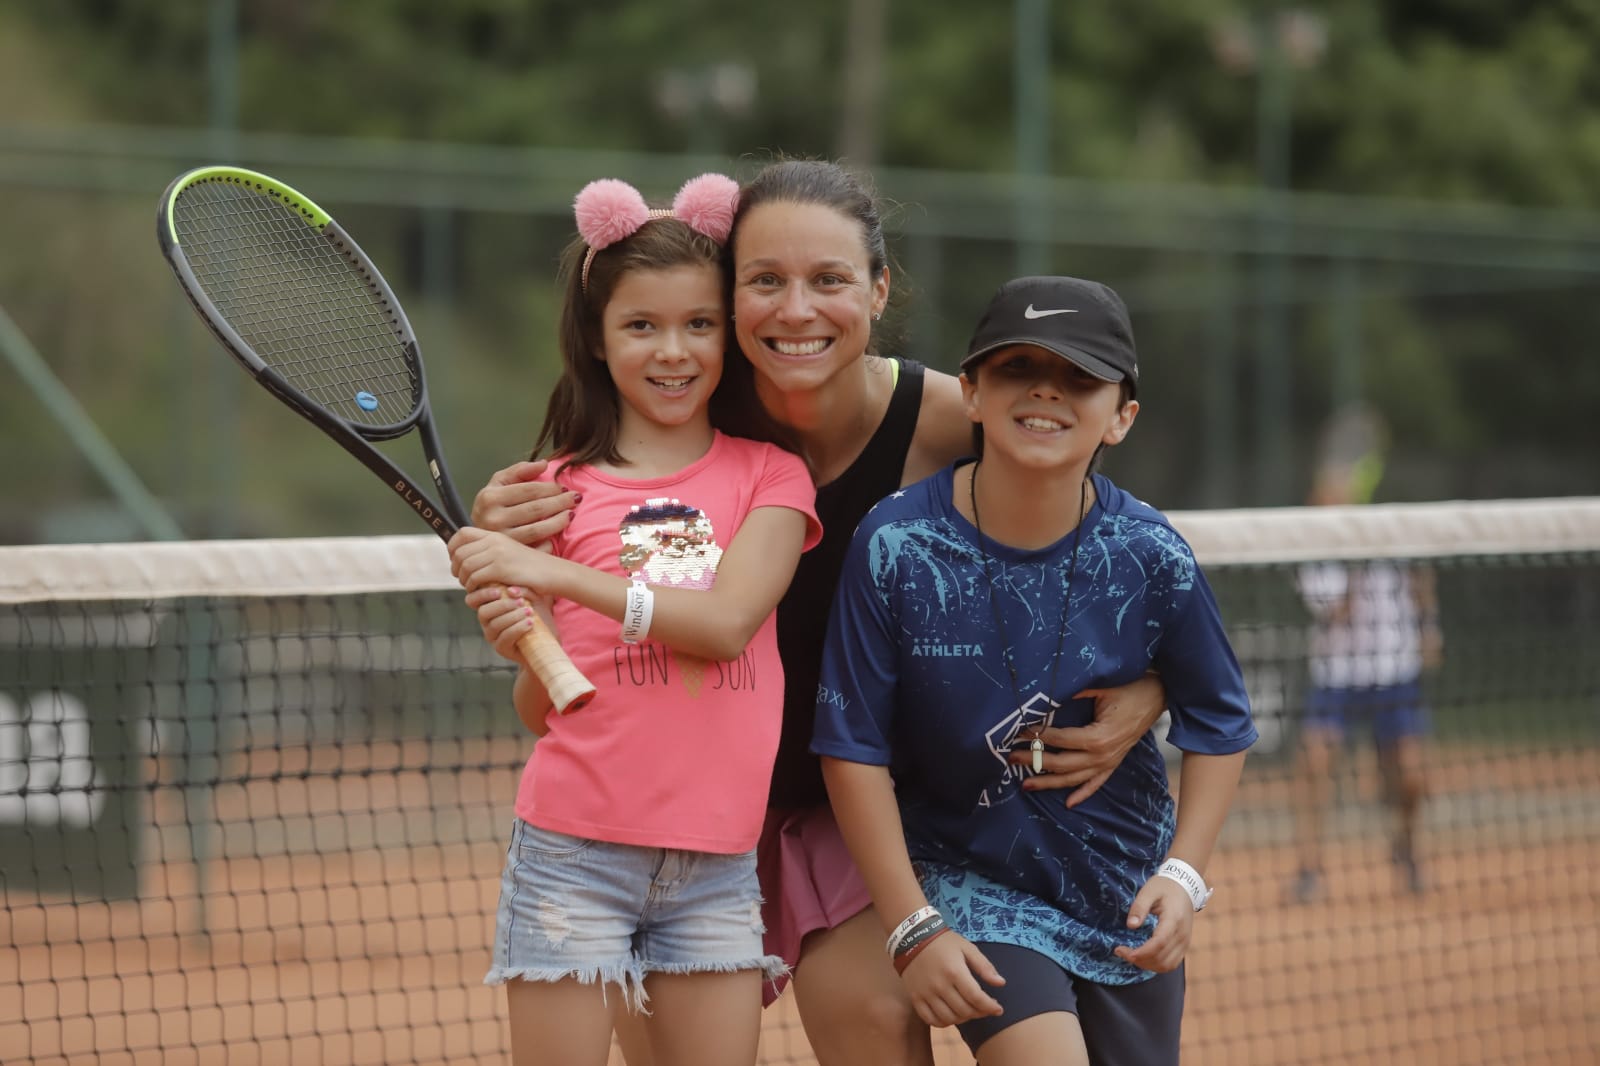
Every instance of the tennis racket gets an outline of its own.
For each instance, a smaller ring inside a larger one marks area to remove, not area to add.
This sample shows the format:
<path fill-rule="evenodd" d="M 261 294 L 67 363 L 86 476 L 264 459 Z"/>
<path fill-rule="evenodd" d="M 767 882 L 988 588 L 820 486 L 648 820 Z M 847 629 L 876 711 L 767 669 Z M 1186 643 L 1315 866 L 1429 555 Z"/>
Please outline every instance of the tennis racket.
<path fill-rule="evenodd" d="M 265 175 L 234 167 L 210 166 L 180 174 L 163 193 L 158 210 L 158 235 L 164 255 L 193 306 L 227 351 L 267 390 L 336 441 L 388 485 L 442 540 L 470 521 L 450 480 L 431 416 L 418 342 L 400 305 L 375 266 L 329 214 L 294 189 Z M 535 615 L 532 630 L 518 648 L 544 684 L 559 714 L 583 708 L 596 690 L 569 659 L 548 627 Z M 432 497 L 373 444 L 414 433 L 419 435 L 435 491 Z"/>

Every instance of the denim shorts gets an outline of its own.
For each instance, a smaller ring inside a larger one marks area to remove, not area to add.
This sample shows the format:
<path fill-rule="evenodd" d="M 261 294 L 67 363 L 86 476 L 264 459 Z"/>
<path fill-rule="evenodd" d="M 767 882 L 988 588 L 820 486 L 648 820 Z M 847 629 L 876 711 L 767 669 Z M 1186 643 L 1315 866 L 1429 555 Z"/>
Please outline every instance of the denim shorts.
<path fill-rule="evenodd" d="M 608 843 L 539 828 L 517 819 L 501 880 L 492 965 L 484 983 L 494 985 L 515 979 L 553 982 L 571 978 L 583 983 L 617 984 L 631 1010 L 641 1010 L 645 1001 L 644 980 L 651 973 L 735 972 L 754 968 L 771 980 L 787 972 L 781 958 L 765 954 L 755 851 L 732 855 Z"/>

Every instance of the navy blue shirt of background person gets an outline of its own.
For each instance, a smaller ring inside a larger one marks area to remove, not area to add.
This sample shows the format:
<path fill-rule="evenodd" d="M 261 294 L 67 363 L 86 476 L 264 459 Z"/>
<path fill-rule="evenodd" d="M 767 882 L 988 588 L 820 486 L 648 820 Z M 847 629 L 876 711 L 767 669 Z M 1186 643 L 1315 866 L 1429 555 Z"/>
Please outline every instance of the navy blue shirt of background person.
<path fill-rule="evenodd" d="M 818 755 L 891 768 L 910 854 L 929 899 L 967 939 L 1015 944 L 1043 952 L 1080 977 L 1111 984 L 1133 983 L 1155 976 L 1113 956 L 1114 946 L 1142 944 L 1151 930 L 1125 928 L 1134 895 L 1156 872 L 1173 839 L 1175 806 L 1154 732 L 1147 732 L 1098 792 L 1072 810 L 1064 806 L 1065 790 L 1024 791 L 1019 784 L 1032 770 L 1008 761 L 1020 735 L 1036 727 L 1085 725 L 1093 719 L 1093 700 L 1065 698 L 1084 689 L 1123 685 L 1157 669 L 1172 713 L 1167 740 L 1181 750 L 1222 756 L 1244 750 L 1256 740 L 1241 672 L 1208 585 L 1188 545 L 1161 513 L 1095 475 L 1096 502 L 1084 519 L 1069 606 L 1065 604 L 1075 536 L 1040 550 L 1022 551 L 985 537 L 995 586 L 991 602 L 977 531 L 952 504 L 953 467 L 893 494 L 867 515 L 853 537 L 832 613 L 820 675 L 813 751 Z M 1072 612 L 1052 686 L 1048 675 L 1064 608 Z M 1002 631 L 1014 643 L 1015 687 L 1000 644 Z"/>

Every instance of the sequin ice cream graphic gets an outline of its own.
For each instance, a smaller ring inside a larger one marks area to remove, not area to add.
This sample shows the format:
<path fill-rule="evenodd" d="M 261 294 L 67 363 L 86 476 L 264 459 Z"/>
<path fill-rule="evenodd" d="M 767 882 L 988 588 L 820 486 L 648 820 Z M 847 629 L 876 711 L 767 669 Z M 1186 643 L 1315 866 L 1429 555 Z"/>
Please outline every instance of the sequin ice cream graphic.
<path fill-rule="evenodd" d="M 697 508 L 673 498 L 652 498 L 633 507 L 620 524 L 621 549 L 619 560 L 625 572 L 658 587 L 705 590 L 712 587 L 722 554 L 709 519 Z M 697 696 L 703 683 L 708 662 L 697 657 L 674 651 L 673 656 L 689 695 Z"/>

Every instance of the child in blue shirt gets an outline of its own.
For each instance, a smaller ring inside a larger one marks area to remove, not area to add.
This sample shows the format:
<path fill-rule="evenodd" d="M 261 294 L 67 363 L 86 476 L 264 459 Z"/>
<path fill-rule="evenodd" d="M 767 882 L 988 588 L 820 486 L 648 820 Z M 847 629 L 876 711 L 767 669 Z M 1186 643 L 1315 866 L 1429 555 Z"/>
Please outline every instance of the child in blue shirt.
<path fill-rule="evenodd" d="M 1255 735 L 1242 678 L 1209 588 L 1186 542 L 1160 513 L 1093 472 L 1103 448 L 1120 443 L 1135 421 L 1138 371 L 1131 328 L 1121 299 L 1105 285 L 1070 277 L 1027 277 L 1003 285 L 980 321 L 962 365 L 962 388 L 977 455 L 883 500 L 856 530 L 833 610 L 820 679 L 814 741 L 841 829 L 890 933 L 887 947 L 924 1022 L 956 1026 L 984 1066 L 1018 1063 L 1177 1064 L 1184 984 L 1182 965 L 1195 915 L 1211 894 L 1203 876 Z M 1184 751 L 1182 803 L 1174 803 L 1154 733 L 1146 734 L 1097 794 L 1069 809 L 1062 791 L 1029 782 L 1041 769 L 1043 729 L 1089 722 L 1093 703 L 1069 697 L 1087 688 L 1125 684 L 1152 669 L 1160 673 L 1173 717 L 1168 741 Z"/>

